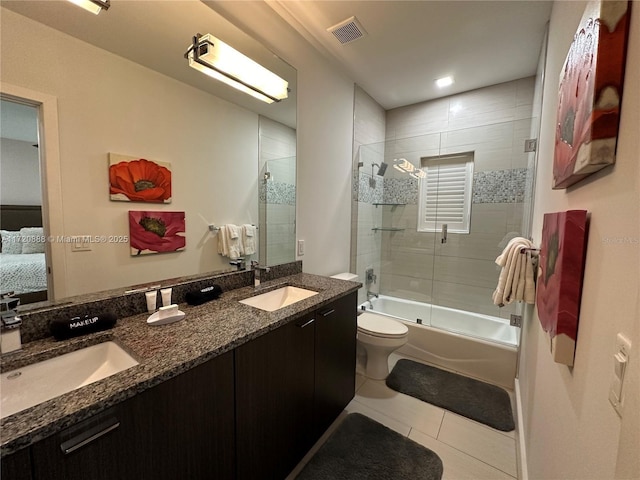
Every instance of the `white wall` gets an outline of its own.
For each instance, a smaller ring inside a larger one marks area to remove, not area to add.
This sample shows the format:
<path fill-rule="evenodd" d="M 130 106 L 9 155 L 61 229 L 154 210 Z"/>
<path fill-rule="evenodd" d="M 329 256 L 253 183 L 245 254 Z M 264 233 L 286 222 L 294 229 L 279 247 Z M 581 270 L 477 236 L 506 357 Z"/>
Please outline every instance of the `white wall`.
<path fill-rule="evenodd" d="M 229 267 L 228 260 L 216 254 L 215 238 L 208 233 L 207 223 L 257 223 L 258 115 L 18 15 L 2 8 L 1 81 L 58 97 L 60 151 L 65 235 L 128 235 L 128 210 L 186 211 L 187 244 L 184 252 L 131 258 L 128 244 L 94 244 L 91 252 L 71 252 L 70 247 L 65 249 L 67 272 L 67 294 L 72 295 Z M 166 205 L 109 201 L 108 152 L 142 157 L 171 163 L 173 171 L 173 202 Z"/>
<path fill-rule="evenodd" d="M 40 183 L 40 169 L 38 149 L 34 147 L 32 142 L 4 138 L 0 140 L 0 205 L 42 205 L 42 191 Z"/>
<path fill-rule="evenodd" d="M 297 212 L 297 238 L 305 240 L 306 254 L 298 259 L 303 260 L 303 270 L 310 273 L 326 275 L 349 271 L 351 204 L 351 159 L 352 155 L 354 90 L 352 81 L 332 63 L 320 54 L 276 14 L 264 1 L 250 1 L 238 2 L 219 2 L 215 4 L 215 9 L 263 43 L 279 56 L 297 69 L 298 100 L 297 131 L 298 135 Z"/>
<path fill-rule="evenodd" d="M 591 215 L 575 362 L 574 368 L 554 363 L 549 352 L 548 340 L 542 331 L 536 314 L 529 319 L 523 333 L 523 346 L 520 367 L 528 473 L 530 479 L 592 479 L 639 478 L 640 424 L 638 412 L 640 408 L 639 366 L 640 340 L 638 333 L 639 310 L 637 305 L 639 289 L 640 245 L 640 165 L 637 158 L 640 148 L 640 4 L 634 1 L 616 163 L 568 189 L 555 191 L 551 189 L 558 87 L 560 71 L 585 6 L 585 2 L 555 2 L 551 19 L 541 129 L 533 231 L 534 241 L 540 241 L 544 213 L 585 208 Z M 622 418 L 618 417 L 608 401 L 609 386 L 613 375 L 613 355 L 615 351 L 615 337 L 619 331 L 631 338 L 633 346 L 624 394 L 626 398 Z"/>

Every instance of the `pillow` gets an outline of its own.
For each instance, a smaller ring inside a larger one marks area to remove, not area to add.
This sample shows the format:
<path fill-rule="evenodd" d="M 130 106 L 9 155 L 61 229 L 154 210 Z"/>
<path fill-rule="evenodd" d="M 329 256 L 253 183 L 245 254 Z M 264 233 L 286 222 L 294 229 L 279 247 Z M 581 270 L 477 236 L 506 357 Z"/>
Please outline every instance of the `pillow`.
<path fill-rule="evenodd" d="M 23 227 L 20 231 L 22 239 L 22 254 L 45 253 L 45 241 L 43 227 Z"/>
<path fill-rule="evenodd" d="M 22 240 L 20 232 L 16 231 L 0 230 L 0 234 L 2 239 L 2 253 L 9 254 L 22 254 Z"/>

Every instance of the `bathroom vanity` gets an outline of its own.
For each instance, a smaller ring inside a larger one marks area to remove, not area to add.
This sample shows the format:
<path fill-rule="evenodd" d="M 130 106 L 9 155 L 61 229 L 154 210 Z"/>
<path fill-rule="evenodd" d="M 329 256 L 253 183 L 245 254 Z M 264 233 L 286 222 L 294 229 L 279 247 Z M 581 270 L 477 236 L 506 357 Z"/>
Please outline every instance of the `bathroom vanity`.
<path fill-rule="evenodd" d="M 2 479 L 163 479 L 284 478 L 355 395 L 356 293 L 361 284 L 300 273 L 264 283 L 257 292 L 252 285 L 226 291 L 219 300 L 195 307 L 180 305 L 186 316 L 182 322 L 156 327 L 146 325 L 147 313 L 120 319 L 114 329 L 62 342 L 44 339 L 27 344 L 17 359 L 55 348 L 70 349 L 111 340 L 130 352 L 140 364 L 109 377 L 2 419 Z M 239 301 L 285 284 L 319 292 L 312 296 L 271 312 L 243 304 Z"/>

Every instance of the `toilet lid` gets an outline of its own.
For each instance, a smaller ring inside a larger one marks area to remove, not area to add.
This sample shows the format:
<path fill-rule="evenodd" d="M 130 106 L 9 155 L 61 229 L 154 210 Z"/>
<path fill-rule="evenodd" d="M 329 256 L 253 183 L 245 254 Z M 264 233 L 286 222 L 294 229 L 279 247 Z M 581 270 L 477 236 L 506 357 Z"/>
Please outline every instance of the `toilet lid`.
<path fill-rule="evenodd" d="M 366 312 L 361 314 L 357 318 L 357 323 L 358 329 L 364 333 L 376 336 L 383 337 L 392 338 L 405 336 L 408 332 L 408 327 L 400 322 L 389 318 L 385 316 Z"/>

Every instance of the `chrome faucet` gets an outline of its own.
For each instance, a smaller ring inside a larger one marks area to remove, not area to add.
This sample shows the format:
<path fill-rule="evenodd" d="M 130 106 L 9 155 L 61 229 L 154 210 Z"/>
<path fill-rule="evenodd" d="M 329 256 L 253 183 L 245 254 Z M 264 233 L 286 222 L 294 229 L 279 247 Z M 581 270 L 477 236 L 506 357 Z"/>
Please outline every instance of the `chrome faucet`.
<path fill-rule="evenodd" d="M 260 285 L 261 279 L 261 272 L 263 272 L 267 273 L 270 271 L 270 267 L 262 266 L 260 266 L 258 262 L 252 259 L 251 264 L 251 269 L 254 273 L 254 287 L 258 287 Z"/>
<path fill-rule="evenodd" d="M 232 265 L 236 266 L 237 271 L 242 271 L 246 270 L 246 262 L 244 258 L 239 258 L 235 260 L 228 263 Z"/>
<path fill-rule="evenodd" d="M 380 294 L 368 291 L 367 292 L 367 301 L 371 301 L 371 299 L 372 297 L 379 298 L 379 295 Z"/>
<path fill-rule="evenodd" d="M 0 301 L 1 314 L 0 333 L 0 353 L 4 354 L 19 350 L 23 347 L 21 344 L 20 327 L 22 323 L 21 319 L 17 314 L 16 309 L 20 303 L 20 299 L 9 296 L 4 296 Z"/>

